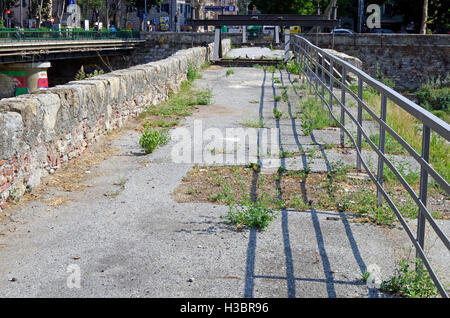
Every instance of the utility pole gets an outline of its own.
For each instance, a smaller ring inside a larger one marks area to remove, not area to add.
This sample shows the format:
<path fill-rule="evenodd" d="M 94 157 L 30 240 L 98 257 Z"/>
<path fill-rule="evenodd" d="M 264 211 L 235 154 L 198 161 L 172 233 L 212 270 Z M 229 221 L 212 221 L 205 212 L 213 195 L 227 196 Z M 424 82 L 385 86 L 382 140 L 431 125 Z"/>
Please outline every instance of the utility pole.
<path fill-rule="evenodd" d="M 358 19 L 357 28 L 357 32 L 360 33 L 362 32 L 362 28 L 364 16 L 364 0 L 358 0 Z"/>
<path fill-rule="evenodd" d="M 171 0 L 170 5 L 169 11 L 170 15 L 170 31 L 175 32 L 176 30 L 175 15 L 176 17 L 177 11 L 177 0 Z"/>
<path fill-rule="evenodd" d="M 144 3 L 144 15 L 145 15 L 143 20 L 144 26 L 143 30 L 144 28 L 144 32 L 147 27 L 147 0 L 145 0 Z"/>

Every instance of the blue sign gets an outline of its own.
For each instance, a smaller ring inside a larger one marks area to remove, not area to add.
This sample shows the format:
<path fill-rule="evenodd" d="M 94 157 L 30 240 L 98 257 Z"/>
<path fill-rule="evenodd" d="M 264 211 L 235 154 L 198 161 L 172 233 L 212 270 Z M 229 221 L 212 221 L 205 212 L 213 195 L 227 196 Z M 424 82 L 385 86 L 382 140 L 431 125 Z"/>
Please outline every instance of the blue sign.
<path fill-rule="evenodd" d="M 147 14 L 145 13 L 142 15 L 143 19 L 146 19 L 147 18 Z"/>
<path fill-rule="evenodd" d="M 69 5 L 74 5 L 75 4 L 75 0 L 69 0 Z"/>
<path fill-rule="evenodd" d="M 206 6 L 204 10 L 207 11 L 222 11 L 222 6 Z"/>
<path fill-rule="evenodd" d="M 235 10 L 236 9 L 234 5 L 230 6 L 207 6 L 205 7 L 205 11 L 222 11 L 222 10 L 230 12 L 234 12 Z"/>

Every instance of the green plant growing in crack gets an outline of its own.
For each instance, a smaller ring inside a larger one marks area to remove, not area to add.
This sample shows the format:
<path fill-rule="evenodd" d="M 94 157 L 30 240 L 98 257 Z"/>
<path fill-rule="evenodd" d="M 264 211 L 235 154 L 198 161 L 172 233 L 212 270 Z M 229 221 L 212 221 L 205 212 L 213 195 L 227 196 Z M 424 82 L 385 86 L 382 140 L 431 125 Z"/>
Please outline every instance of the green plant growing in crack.
<path fill-rule="evenodd" d="M 283 101 L 287 103 L 289 101 L 289 97 L 287 92 L 285 89 L 282 93 L 282 97 Z"/>
<path fill-rule="evenodd" d="M 170 137 L 166 131 L 155 130 L 151 130 L 147 128 L 142 135 L 139 140 L 139 143 L 144 150 L 146 154 L 152 153 L 158 146 L 164 145 L 168 143 L 170 139 Z"/>
<path fill-rule="evenodd" d="M 416 259 L 416 269 L 410 269 L 410 265 L 407 259 L 401 259 L 398 265 L 394 276 L 387 280 L 382 282 L 380 288 L 384 292 L 388 292 L 400 296 L 411 298 L 431 298 L 438 295 L 438 291 L 433 282 L 429 274 L 425 268 L 421 259 Z"/>
<path fill-rule="evenodd" d="M 255 128 L 264 128 L 265 126 L 265 124 L 263 120 L 261 119 L 256 120 L 250 119 L 247 120 L 241 123 L 243 126 Z"/>
<path fill-rule="evenodd" d="M 252 201 L 247 191 L 247 187 L 243 184 L 242 189 L 243 193 L 241 202 L 237 203 L 233 200 L 229 200 L 229 209 L 226 216 L 222 217 L 225 219 L 233 225 L 234 225 L 239 229 L 246 227 L 261 230 L 265 229 L 276 216 L 276 212 L 269 208 L 269 204 L 273 203 L 273 201 L 267 193 L 263 192 L 256 200 Z"/>
<path fill-rule="evenodd" d="M 274 108 L 273 113 L 274 117 L 277 119 L 281 118 L 283 115 L 283 113 L 276 108 Z"/>

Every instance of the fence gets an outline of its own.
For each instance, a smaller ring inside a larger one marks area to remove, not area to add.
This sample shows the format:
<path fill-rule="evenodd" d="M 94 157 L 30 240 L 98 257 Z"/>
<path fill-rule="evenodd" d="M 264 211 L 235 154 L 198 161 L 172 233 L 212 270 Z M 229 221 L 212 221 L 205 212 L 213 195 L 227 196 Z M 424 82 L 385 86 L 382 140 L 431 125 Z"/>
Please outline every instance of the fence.
<path fill-rule="evenodd" d="M 310 89 L 314 91 L 326 106 L 330 114 L 330 122 L 335 121 L 340 128 L 341 145 L 344 145 L 344 136 L 348 137 L 355 147 L 356 151 L 356 167 L 359 172 L 363 166 L 372 181 L 377 185 L 378 202 L 381 206 L 383 197 L 394 212 L 415 247 L 417 257 L 421 259 L 442 297 L 448 298 L 448 294 L 431 265 L 424 251 L 425 231 L 426 220 L 448 250 L 450 250 L 450 244 L 446 235 L 437 224 L 427 207 L 428 177 L 431 176 L 438 185 L 449 195 L 450 189 L 448 182 L 429 164 L 430 152 L 431 130 L 449 142 L 450 138 L 450 125 L 377 80 L 343 60 L 312 44 L 304 38 L 299 36 L 293 36 L 291 43 L 295 57 L 295 61 L 307 79 Z M 387 108 L 388 100 L 416 118 L 422 125 L 422 149 L 420 154 L 409 144 L 391 127 L 387 123 Z M 383 174 L 384 164 L 390 169 L 409 194 L 418 208 L 417 231 L 415 235 L 383 185 Z M 420 187 L 418 195 L 385 154 L 386 132 L 402 146 L 416 161 L 420 166 Z M 375 144 L 362 126 L 363 110 L 367 112 L 379 125 L 379 146 Z M 381 97 L 380 114 L 378 115 L 363 99 L 363 87 L 369 87 L 378 92 Z M 368 145 L 378 154 L 377 174 L 372 173 L 362 154 L 362 145 L 363 137 Z M 346 105 L 346 94 L 354 98 L 358 104 L 356 119 Z M 345 126 L 346 117 L 350 118 L 357 126 L 356 139 Z M 348 74 L 353 74 L 357 79 L 357 93 L 352 89 Z M 340 106 L 340 116 L 336 116 L 333 112 L 333 105 Z M 335 93 L 335 86 L 340 92 L 340 98 Z M 325 90 L 328 94 L 328 101 L 325 94 Z"/>
<path fill-rule="evenodd" d="M 29 41 L 42 41 L 65 40 L 90 40 L 113 39 L 140 39 L 140 31 L 125 30 L 111 31 L 90 31 L 67 29 L 63 29 L 59 31 L 24 30 L 14 29 L 5 29 L 0 31 L 0 42 Z"/>

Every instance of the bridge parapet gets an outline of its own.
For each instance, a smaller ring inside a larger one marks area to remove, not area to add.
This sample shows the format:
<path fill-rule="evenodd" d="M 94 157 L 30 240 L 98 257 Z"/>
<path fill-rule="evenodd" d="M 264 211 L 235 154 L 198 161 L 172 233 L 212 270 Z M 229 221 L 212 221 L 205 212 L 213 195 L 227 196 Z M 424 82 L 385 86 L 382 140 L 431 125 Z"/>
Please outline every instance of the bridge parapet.
<path fill-rule="evenodd" d="M 170 93 L 178 90 L 182 81 L 186 79 L 189 63 L 197 67 L 212 59 L 213 43 L 205 47 L 198 47 L 179 51 L 174 55 L 166 59 L 104 74 L 84 80 L 71 82 L 38 92 L 0 100 L 0 171 L 0 211 L 13 197 L 18 198 L 29 188 L 34 188 L 40 183 L 40 179 L 52 170 L 56 169 L 64 162 L 76 157 L 109 132 L 122 127 L 129 118 L 135 117 L 146 107 L 167 99 Z M 223 43 L 222 47 L 229 47 L 229 43 Z"/>

